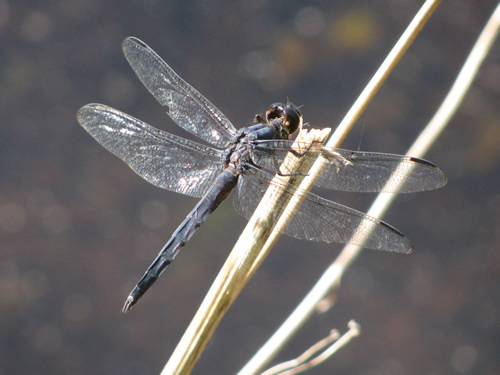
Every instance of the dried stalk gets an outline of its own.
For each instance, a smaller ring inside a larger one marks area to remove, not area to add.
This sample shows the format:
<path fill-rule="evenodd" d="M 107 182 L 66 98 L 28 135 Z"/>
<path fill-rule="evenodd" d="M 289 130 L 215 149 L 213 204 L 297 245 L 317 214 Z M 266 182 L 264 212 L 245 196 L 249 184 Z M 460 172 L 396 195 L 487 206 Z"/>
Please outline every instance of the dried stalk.
<path fill-rule="evenodd" d="M 320 278 L 317 283 L 294 311 L 281 326 L 238 374 L 254 374 L 259 372 L 314 312 L 319 303 L 329 294 L 338 289 L 342 275 L 359 254 L 361 249 L 355 246 L 347 245 L 335 261 L 329 267 Z M 439 109 L 407 153 L 418 157 L 422 157 L 446 126 L 461 102 L 498 34 L 500 27 L 500 4 L 486 25 L 473 48 L 452 87 Z M 368 212 L 370 216 L 381 217 L 392 201 L 394 195 L 385 194 L 379 195 Z"/>
<path fill-rule="evenodd" d="M 360 335 L 361 332 L 360 325 L 353 320 L 348 323 L 349 330 L 341 336 L 337 330 L 332 330 L 329 335 L 312 346 L 301 355 L 293 360 L 287 361 L 275 366 L 265 371 L 262 375 L 294 375 L 308 370 L 326 361 L 341 348 L 345 346 L 354 338 Z"/>

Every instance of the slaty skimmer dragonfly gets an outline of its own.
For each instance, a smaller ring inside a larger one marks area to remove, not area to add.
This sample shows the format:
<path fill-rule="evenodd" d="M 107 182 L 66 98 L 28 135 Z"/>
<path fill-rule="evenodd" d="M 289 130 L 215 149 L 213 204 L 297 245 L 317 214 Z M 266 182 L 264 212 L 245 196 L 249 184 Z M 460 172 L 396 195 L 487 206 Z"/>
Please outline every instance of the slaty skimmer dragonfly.
<path fill-rule="evenodd" d="M 77 118 L 82 127 L 103 146 L 128 164 L 136 173 L 155 186 L 201 199 L 173 234 L 126 300 L 123 311 L 127 312 L 156 280 L 205 220 L 234 189 L 234 209 L 246 218 L 251 215 L 270 183 L 285 195 L 304 195 L 304 201 L 283 232 L 295 238 L 316 241 L 350 243 L 368 248 L 405 253 L 412 251 L 412 244 L 401 232 L 384 222 L 342 205 L 301 190 L 291 184 L 271 182 L 284 158 L 290 152 L 303 159 L 322 157 L 326 166 L 316 183 L 317 187 L 352 192 L 415 192 L 439 188 L 446 183 L 446 177 L 438 167 L 427 161 L 409 156 L 328 148 L 318 144 L 310 144 L 302 154 L 292 150 L 290 136 L 302 127 L 302 113 L 291 103 L 271 105 L 264 116 L 257 115 L 251 125 L 237 130 L 221 111 L 201 94 L 181 78 L 148 46 L 136 37 L 125 38 L 122 46 L 124 55 L 139 78 L 176 124 L 212 146 L 208 146 L 160 130 L 120 111 L 101 104 L 87 104 L 78 111 Z M 390 177 L 402 170 L 410 171 L 398 188 L 384 185 Z"/>

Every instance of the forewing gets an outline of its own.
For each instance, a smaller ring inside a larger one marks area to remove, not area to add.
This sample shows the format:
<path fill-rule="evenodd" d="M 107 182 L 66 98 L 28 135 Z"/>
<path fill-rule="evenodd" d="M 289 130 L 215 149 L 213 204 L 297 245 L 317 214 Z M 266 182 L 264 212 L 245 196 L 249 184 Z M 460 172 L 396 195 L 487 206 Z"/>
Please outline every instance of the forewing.
<path fill-rule="evenodd" d="M 236 133 L 236 129 L 221 111 L 213 104 L 195 89 L 176 74 L 172 68 L 166 63 L 148 46 L 138 38 L 128 37 L 122 44 L 123 51 L 126 58 L 138 77 L 160 104 L 165 107 L 167 113 L 175 123 L 203 140 L 221 148 L 227 145 Z"/>
<path fill-rule="evenodd" d="M 99 104 L 88 104 L 78 111 L 77 118 L 82 127 L 103 146 L 128 164 L 136 173 L 155 186 L 195 197 L 201 197 L 221 170 L 219 151 L 157 129 L 135 118 L 113 108 Z"/>
<path fill-rule="evenodd" d="M 320 197 L 311 193 L 307 193 L 292 185 L 285 183 L 273 183 L 274 187 L 283 193 L 280 200 L 287 199 L 292 195 L 305 196 L 302 203 L 289 222 L 283 233 L 295 238 L 329 243 L 336 242 L 357 245 L 372 249 L 383 250 L 402 253 L 412 252 L 412 244 L 402 233 L 388 224 L 382 221 L 355 210 Z M 248 174 L 242 175 L 239 180 L 237 192 L 234 199 L 235 210 L 241 215 L 249 219 L 267 189 L 271 176 L 261 171 L 253 171 Z M 275 217 L 272 222 L 279 218 Z"/>
<path fill-rule="evenodd" d="M 315 185 L 322 188 L 353 192 L 369 192 L 406 193 L 437 189 L 445 185 L 447 180 L 442 170 L 435 165 L 428 161 L 410 156 L 382 153 L 354 151 L 325 147 L 320 144 L 314 144 L 303 147 L 309 150 L 301 157 L 317 159 L 320 155 L 325 166 Z M 256 146 L 253 155 L 253 159 L 255 163 L 274 173 L 277 171 L 276 166 L 280 165 L 289 151 L 293 141 L 259 141 Z M 391 183 L 386 184 L 392 176 Z"/>

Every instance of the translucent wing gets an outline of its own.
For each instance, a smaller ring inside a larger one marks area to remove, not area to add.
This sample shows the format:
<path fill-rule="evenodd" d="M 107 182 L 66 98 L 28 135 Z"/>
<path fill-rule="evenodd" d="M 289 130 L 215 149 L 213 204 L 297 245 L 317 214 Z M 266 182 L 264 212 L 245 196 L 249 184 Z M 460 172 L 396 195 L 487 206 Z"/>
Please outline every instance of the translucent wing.
<path fill-rule="evenodd" d="M 352 151 L 334 148 L 328 148 L 318 144 L 312 144 L 307 151 L 300 157 L 317 159 L 321 155 L 326 165 L 316 183 L 318 187 L 335 190 L 354 192 L 393 192 L 406 193 L 437 189 L 445 185 L 447 180 L 445 174 L 437 166 L 426 160 L 408 156 L 383 153 Z M 254 162 L 274 174 L 291 148 L 292 141 L 259 141 L 256 145 L 252 155 Z M 395 177 L 393 184 L 385 186 L 391 176 Z"/>
<path fill-rule="evenodd" d="M 207 142 L 219 147 L 225 147 L 236 133 L 236 129 L 221 111 L 200 93 L 176 74 L 170 66 L 165 63 L 148 45 L 136 38 L 130 37 L 125 39 L 122 46 L 125 57 L 141 81 L 162 106 L 166 107 L 167 114 L 181 127 Z"/>
<path fill-rule="evenodd" d="M 349 243 L 372 249 L 392 251 L 402 253 L 412 252 L 412 244 L 401 232 L 384 222 L 360 212 L 320 197 L 314 194 L 305 192 L 287 183 L 274 184 L 274 186 L 284 194 L 281 199 L 289 198 L 293 194 L 305 196 L 304 200 L 283 233 L 295 238 L 330 243 L 334 242 L 343 243 Z M 242 175 L 238 183 L 238 188 L 234 198 L 234 207 L 238 213 L 248 219 L 252 214 L 269 185 L 272 176 L 263 171 L 252 171 L 248 174 Z"/>
<path fill-rule="evenodd" d="M 135 118 L 113 108 L 99 104 L 88 104 L 78 111 L 77 118 L 82 127 L 103 146 L 128 164 L 136 173 L 155 186 L 195 197 L 201 197 L 222 169 L 219 151 L 157 129 Z"/>

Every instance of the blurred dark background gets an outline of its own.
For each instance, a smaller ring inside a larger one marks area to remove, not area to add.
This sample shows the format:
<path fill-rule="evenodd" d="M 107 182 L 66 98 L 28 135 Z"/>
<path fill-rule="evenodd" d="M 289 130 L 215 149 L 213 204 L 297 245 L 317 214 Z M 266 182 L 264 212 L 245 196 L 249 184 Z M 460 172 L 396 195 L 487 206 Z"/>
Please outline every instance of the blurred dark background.
<path fill-rule="evenodd" d="M 120 109 L 163 129 L 183 135 L 134 75 L 121 53 L 121 41 L 128 35 L 138 36 L 155 49 L 177 72 L 212 101 L 240 128 L 272 102 L 290 100 L 301 107 L 311 127 L 336 126 L 419 8 L 420 1 L 201 1 L 136 1 L 58 0 L 45 2 L 0 0 L 0 325 L 0 374 L 159 374 L 245 224 L 233 210 L 229 201 L 216 211 L 145 298 L 127 316 L 120 313 L 124 299 L 165 242 L 197 200 L 152 187 L 87 135 L 74 118 L 79 107 L 90 102 L 101 102 Z M 281 361 L 294 357 L 334 328 L 343 330 L 351 317 L 362 325 L 362 336 L 310 374 L 499 374 L 500 282 L 500 47 L 497 42 L 450 126 L 426 156 L 448 173 L 449 185 L 438 191 L 400 196 L 384 218 L 413 240 L 416 252 L 407 256 L 366 250 L 344 277 L 337 305 L 327 313 L 315 316 L 277 359 Z M 498 2 L 491 0 L 444 1 L 344 144 L 345 148 L 404 153 L 440 104 L 480 32 Z M 343 246 L 311 243 L 283 237 L 224 319 L 194 370 L 195 374 L 235 374 L 306 293 Z M 320 193 L 361 210 L 366 210 L 374 195 Z"/>

